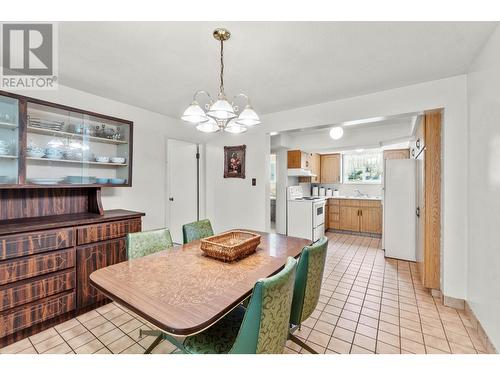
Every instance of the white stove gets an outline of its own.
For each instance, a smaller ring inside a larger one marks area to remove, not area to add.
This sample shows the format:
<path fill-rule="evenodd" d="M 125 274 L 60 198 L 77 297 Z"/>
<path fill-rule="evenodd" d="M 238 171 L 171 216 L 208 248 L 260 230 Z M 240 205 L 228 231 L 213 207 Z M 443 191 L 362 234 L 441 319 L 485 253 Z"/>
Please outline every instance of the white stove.
<path fill-rule="evenodd" d="M 290 236 L 309 239 L 314 242 L 318 240 L 324 235 L 325 231 L 324 221 L 325 201 L 325 197 L 304 197 L 302 187 L 300 186 L 291 186 L 287 188 L 287 235 Z"/>

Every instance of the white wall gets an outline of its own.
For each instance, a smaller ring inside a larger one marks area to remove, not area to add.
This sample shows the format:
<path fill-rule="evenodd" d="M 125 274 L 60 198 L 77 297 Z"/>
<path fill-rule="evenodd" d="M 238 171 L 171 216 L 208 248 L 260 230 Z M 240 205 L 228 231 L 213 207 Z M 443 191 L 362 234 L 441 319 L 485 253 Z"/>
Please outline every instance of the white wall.
<path fill-rule="evenodd" d="M 462 75 L 445 79 L 433 81 L 346 99 L 279 112 L 263 116 L 263 123 L 267 131 L 281 131 L 318 126 L 360 119 L 401 114 L 437 108 L 444 108 L 442 191 L 442 289 L 445 295 L 457 298 L 466 298 L 467 224 L 467 208 L 464 203 L 467 199 L 467 115 L 466 76 Z"/>
<path fill-rule="evenodd" d="M 20 94 L 109 115 L 133 121 L 134 127 L 133 184 L 132 188 L 103 188 L 103 205 L 105 209 L 121 208 L 143 212 L 147 214 L 143 220 L 143 228 L 147 230 L 166 226 L 167 201 L 166 196 L 166 150 L 165 143 L 167 137 L 201 142 L 205 141 L 201 134 L 181 121 L 146 110 L 60 85 L 57 91 L 19 91 Z"/>
<path fill-rule="evenodd" d="M 500 55 L 500 28 L 497 28 L 472 65 L 468 77 L 469 119 L 469 176 L 468 199 L 469 220 L 468 237 L 468 269 L 467 298 L 471 306 L 496 348 L 500 348 L 500 248 L 498 236 L 500 217 Z"/>
<path fill-rule="evenodd" d="M 264 133 L 262 127 L 249 129 L 247 133 L 237 135 L 227 134 L 219 134 L 207 144 L 207 158 L 206 183 L 207 217 L 211 219 L 215 231 L 218 232 L 234 228 L 241 228 L 265 231 L 270 227 L 269 173 L 270 163 L 270 137 Z M 224 165 L 224 146 L 246 145 L 246 179 L 232 178 L 223 179 Z M 251 185 L 252 178 L 256 178 L 256 186 Z"/>

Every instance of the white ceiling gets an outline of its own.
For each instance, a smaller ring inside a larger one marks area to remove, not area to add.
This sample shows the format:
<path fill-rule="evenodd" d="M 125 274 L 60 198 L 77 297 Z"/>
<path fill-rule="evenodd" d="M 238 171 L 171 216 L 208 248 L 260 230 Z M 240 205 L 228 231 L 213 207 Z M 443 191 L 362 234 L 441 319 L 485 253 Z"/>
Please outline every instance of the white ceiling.
<path fill-rule="evenodd" d="M 216 95 L 218 87 L 219 45 L 211 36 L 214 27 L 224 26 L 230 29 L 232 37 L 225 45 L 225 79 L 226 93 L 233 95 L 243 91 L 250 96 L 256 109 L 262 114 L 373 92 L 465 73 L 470 63 L 493 30 L 497 23 L 455 22 L 173 22 L 61 22 L 59 28 L 59 75 L 61 84 L 172 116 L 177 118 L 189 103 L 195 90 L 205 89 Z"/>

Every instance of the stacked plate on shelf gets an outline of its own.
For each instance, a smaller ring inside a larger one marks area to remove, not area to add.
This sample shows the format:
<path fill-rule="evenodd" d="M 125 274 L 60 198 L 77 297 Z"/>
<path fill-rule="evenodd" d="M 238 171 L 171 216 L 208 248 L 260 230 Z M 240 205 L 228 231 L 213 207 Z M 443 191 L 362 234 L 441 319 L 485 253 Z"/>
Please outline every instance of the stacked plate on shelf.
<path fill-rule="evenodd" d="M 66 182 L 70 184 L 95 184 L 96 182 L 96 177 L 94 176 L 67 176 L 66 178 Z"/>
<path fill-rule="evenodd" d="M 61 178 L 32 178 L 28 180 L 28 181 L 34 184 L 41 185 L 55 185 L 63 181 L 65 179 Z"/>
<path fill-rule="evenodd" d="M 57 131 L 61 131 L 64 126 L 64 121 L 49 120 L 36 117 L 33 117 L 29 116 L 29 125 L 30 127 L 43 129 Z"/>
<path fill-rule="evenodd" d="M 3 140 L 0 140 L 0 155 L 9 155 L 10 153 L 10 145 L 7 141 Z"/>

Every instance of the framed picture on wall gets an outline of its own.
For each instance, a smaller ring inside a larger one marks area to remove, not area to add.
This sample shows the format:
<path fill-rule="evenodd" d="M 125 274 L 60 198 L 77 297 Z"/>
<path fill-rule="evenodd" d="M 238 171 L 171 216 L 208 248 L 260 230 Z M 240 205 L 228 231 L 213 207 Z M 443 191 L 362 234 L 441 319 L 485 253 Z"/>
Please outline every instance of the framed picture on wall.
<path fill-rule="evenodd" d="M 237 146 L 224 146 L 224 178 L 245 178 L 245 157 L 246 145 L 241 145 Z"/>

